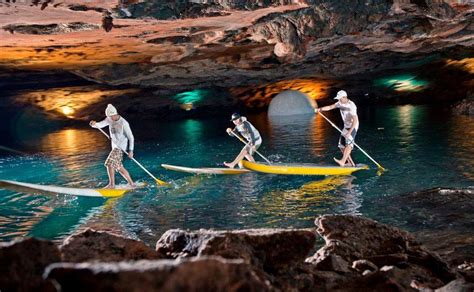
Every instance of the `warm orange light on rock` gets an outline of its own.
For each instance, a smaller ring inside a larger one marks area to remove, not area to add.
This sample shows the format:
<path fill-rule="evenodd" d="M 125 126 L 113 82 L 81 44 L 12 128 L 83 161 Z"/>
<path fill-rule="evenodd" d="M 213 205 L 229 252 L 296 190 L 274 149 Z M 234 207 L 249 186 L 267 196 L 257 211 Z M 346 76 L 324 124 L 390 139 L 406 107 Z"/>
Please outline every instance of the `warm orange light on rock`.
<path fill-rule="evenodd" d="M 98 114 L 103 112 L 101 109 L 100 113 L 94 106 L 104 102 L 104 109 L 107 101 L 117 96 L 136 93 L 139 89 L 106 89 L 99 86 L 90 86 L 86 87 L 72 86 L 73 87 L 55 88 L 44 90 L 34 90 L 27 92 L 23 92 L 15 97 L 15 102 L 19 104 L 28 105 L 33 105 L 54 117 L 59 118 L 72 118 L 80 120 L 84 120 L 88 119 L 90 114 Z"/>
<path fill-rule="evenodd" d="M 459 67 L 468 72 L 472 74 L 474 74 L 474 58 L 463 58 L 465 59 L 458 60 L 454 60 L 450 59 L 446 61 L 446 65 L 450 66 L 454 66 Z"/>
<path fill-rule="evenodd" d="M 332 86 L 334 82 L 328 80 L 312 79 L 294 79 L 290 80 L 285 80 L 274 83 L 266 84 L 252 88 L 244 88 L 238 87 L 230 89 L 230 93 L 240 99 L 247 107 L 256 108 L 264 107 L 268 106 L 272 98 L 281 92 L 287 90 L 297 90 L 308 95 L 310 99 L 315 101 L 317 100 L 326 98 L 328 89 Z"/>

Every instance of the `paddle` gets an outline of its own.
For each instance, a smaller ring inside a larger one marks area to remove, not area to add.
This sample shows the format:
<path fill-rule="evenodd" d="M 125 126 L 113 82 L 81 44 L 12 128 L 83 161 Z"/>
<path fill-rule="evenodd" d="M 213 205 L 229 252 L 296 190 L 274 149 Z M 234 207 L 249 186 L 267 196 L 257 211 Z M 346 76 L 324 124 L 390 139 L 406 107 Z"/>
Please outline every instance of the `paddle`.
<path fill-rule="evenodd" d="M 377 165 L 378 169 L 382 171 L 386 171 L 386 169 L 384 168 L 376 161 L 366 152 L 357 144 L 354 142 L 352 143 L 365 155 L 373 162 Z M 335 124 L 319 111 L 316 113 L 318 113 L 328 122 L 336 129 L 342 134 L 343 133 Z"/>
<path fill-rule="evenodd" d="M 234 132 L 232 131 L 229 132 L 233 133 L 231 134 L 237 138 L 243 143 L 247 145 L 249 143 L 247 142 Z M 272 164 L 268 159 L 259 152 L 256 150 L 254 151 L 261 157 L 270 165 Z"/>
<path fill-rule="evenodd" d="M 158 185 L 169 185 L 168 183 L 158 179 L 152 174 L 140 163 L 134 158 L 131 158 L 132 160 L 133 161 L 141 168 L 150 176 L 153 178 Z M 101 128 L 96 128 L 99 130 L 110 140 L 110 138 L 108 134 L 104 132 Z M 125 150 L 118 147 L 121 150 L 126 154 L 128 154 Z"/>

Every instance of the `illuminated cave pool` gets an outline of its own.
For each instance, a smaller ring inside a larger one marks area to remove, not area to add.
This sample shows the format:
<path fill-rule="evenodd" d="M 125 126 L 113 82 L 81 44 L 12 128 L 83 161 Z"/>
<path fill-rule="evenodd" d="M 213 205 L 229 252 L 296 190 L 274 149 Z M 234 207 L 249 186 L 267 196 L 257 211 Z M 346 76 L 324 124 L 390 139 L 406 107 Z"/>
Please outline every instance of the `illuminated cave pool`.
<path fill-rule="evenodd" d="M 59 239 L 84 226 L 120 231 L 153 244 L 164 231 L 171 228 L 213 228 L 218 229 L 272 227 L 311 227 L 316 216 L 328 213 L 361 214 L 402 226 L 408 218 L 384 218 L 381 211 L 387 198 L 404 193 L 438 186 L 453 187 L 474 186 L 474 121 L 472 117 L 454 116 L 442 109 L 423 106 L 399 106 L 395 107 L 359 107 L 361 126 L 357 138 L 359 144 L 390 171 L 378 177 L 374 168 L 368 171 L 361 171 L 350 177 L 313 177 L 268 175 L 255 173 L 233 176 L 195 176 L 167 171 L 160 167 L 161 162 L 194 167 L 207 166 L 218 166 L 234 157 L 242 145 L 226 134 L 224 129 L 231 125 L 226 117 L 197 120 L 191 119 L 173 122 L 131 123 L 136 137 L 136 158 L 160 178 L 172 182 L 173 188 L 157 188 L 153 185 L 120 198 L 107 201 L 100 199 L 23 194 L 0 190 L 0 238 L 4 241 L 23 236 L 35 236 L 52 239 Z M 27 153 L 23 156 L 0 149 L 0 178 L 55 185 L 91 187 L 105 186 L 107 177 L 103 164 L 110 146 L 99 131 L 88 128 L 72 128 L 55 131 L 30 131 L 24 120 L 8 121 L 11 129 L 16 129 L 2 136 L 0 146 Z M 248 117 L 262 133 L 263 141 L 261 151 L 273 161 L 303 163 L 309 162 L 331 164 L 332 157 L 340 155 L 336 147 L 338 133 L 320 117 L 268 119 L 265 113 Z M 149 181 L 148 177 L 127 159 L 125 163 L 135 179 Z M 372 164 L 357 150 L 354 157 L 357 162 Z M 328 116 L 340 125 L 340 115 L 332 111 Z M 185 99 L 196 96 L 180 96 Z"/>

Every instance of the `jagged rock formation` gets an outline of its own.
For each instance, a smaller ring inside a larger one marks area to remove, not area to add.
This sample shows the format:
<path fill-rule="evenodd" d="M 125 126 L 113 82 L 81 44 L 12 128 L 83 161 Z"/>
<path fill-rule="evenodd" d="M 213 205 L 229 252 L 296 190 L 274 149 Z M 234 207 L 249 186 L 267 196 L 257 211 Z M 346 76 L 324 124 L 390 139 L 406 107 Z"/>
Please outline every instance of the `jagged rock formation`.
<path fill-rule="evenodd" d="M 467 97 L 472 87 L 474 44 L 472 4 L 451 6 L 439 0 L 331 1 L 327 0 L 283 1 L 210 1 L 200 3 L 181 1 L 147 1 L 140 3 L 124 3 L 110 15 L 117 3 L 112 1 L 52 6 L 42 11 L 35 5 L 0 3 L 9 12 L 0 19 L 0 51 L 0 67 L 50 70 L 55 69 L 66 70 L 88 81 L 114 87 L 141 88 L 132 94 L 109 95 L 110 87 L 102 98 L 78 101 L 70 96 L 71 102 L 65 102 L 62 97 L 51 97 L 46 100 L 33 96 L 18 96 L 13 102 L 20 106 L 27 104 L 41 110 L 48 104 L 46 112 L 60 118 L 82 120 L 90 118 L 91 113 L 101 112 L 104 104 L 112 102 L 120 105 L 123 113 L 139 116 L 150 111 L 156 116 L 163 112 L 175 111 L 170 116 L 179 117 L 193 115 L 198 116 L 214 111 L 216 107 L 242 107 L 254 109 L 265 109 L 276 94 L 287 89 L 298 89 L 316 99 L 328 98 L 336 86 L 350 91 L 351 96 L 368 103 L 419 103 L 454 102 Z M 200 105 L 189 107 L 172 99 L 166 99 L 184 91 L 208 89 L 224 92 L 218 101 L 205 97 Z M 426 85 L 410 85 L 411 78 L 386 85 L 374 83 L 379 79 L 407 72 L 424 80 Z M 173 20 L 158 20 L 153 17 L 170 7 Z M 120 18 L 118 14 L 121 9 L 134 12 L 141 11 L 137 18 L 130 17 Z M 63 27 L 79 29 L 72 33 Z M 75 113 L 65 115 L 63 109 Z M 74 23 L 84 24 L 75 28 Z M 222 15 L 210 15 L 217 11 Z"/>
<path fill-rule="evenodd" d="M 66 24 L 48 24 L 44 25 L 34 24 L 31 25 L 27 24 L 17 24 L 7 25 L 2 28 L 11 33 L 29 34 L 40 35 L 61 34 L 80 31 L 96 30 L 98 27 L 97 25 L 80 22 L 73 22 Z"/>
<path fill-rule="evenodd" d="M 468 264 L 458 273 L 452 270 L 437 255 L 423 247 L 408 232 L 362 217 L 339 215 L 326 215 L 316 218 L 317 232 L 325 239 L 325 245 L 314 253 L 317 246 L 314 230 L 257 229 L 234 231 L 201 230 L 193 232 L 178 230 L 168 230 L 158 241 L 156 247 L 158 253 L 171 259 L 153 259 L 148 257 L 154 250 L 134 241 L 111 234 L 89 230 L 68 239 L 59 250 L 54 244 L 33 239 L 0 245 L 0 262 L 8 264 L 9 269 L 0 274 L 0 290 L 33 289 L 54 290 L 133 291 L 205 291 L 407 291 L 427 289 L 441 289 L 438 291 L 462 291 L 472 289 L 472 263 Z M 82 259 L 78 254 L 87 254 Z"/>
<path fill-rule="evenodd" d="M 108 262 L 128 260 L 157 259 L 163 258 L 160 255 L 144 244 L 142 242 L 126 238 L 106 232 L 97 231 L 90 229 L 86 229 L 85 231 L 71 236 L 65 239 L 63 243 L 60 247 L 63 261 L 68 262 L 81 262 L 92 261 L 94 260 Z"/>
<path fill-rule="evenodd" d="M 220 29 L 205 27 L 169 37 L 150 38 L 147 42 L 164 46 L 173 46 L 175 53 L 154 56 L 151 60 L 151 64 L 142 64 L 141 69 L 147 72 L 144 76 L 125 73 L 131 69 L 128 65 L 116 65 L 109 68 L 99 67 L 75 71 L 80 75 L 95 80 L 117 84 L 130 83 L 145 86 L 162 86 L 182 88 L 201 87 L 211 87 L 217 84 L 228 86 L 239 84 L 254 84 L 258 82 L 317 75 L 340 77 L 391 69 L 415 67 L 427 57 L 437 55 L 436 60 L 442 60 L 441 54 L 449 52 L 455 47 L 462 52 L 472 52 L 472 17 L 470 13 L 455 16 L 454 10 L 441 1 L 404 1 L 368 3 L 364 1 L 311 1 L 311 6 L 287 12 L 272 13 L 255 20 L 250 24 L 234 29 Z M 117 80 L 116 75 L 127 77 Z"/>

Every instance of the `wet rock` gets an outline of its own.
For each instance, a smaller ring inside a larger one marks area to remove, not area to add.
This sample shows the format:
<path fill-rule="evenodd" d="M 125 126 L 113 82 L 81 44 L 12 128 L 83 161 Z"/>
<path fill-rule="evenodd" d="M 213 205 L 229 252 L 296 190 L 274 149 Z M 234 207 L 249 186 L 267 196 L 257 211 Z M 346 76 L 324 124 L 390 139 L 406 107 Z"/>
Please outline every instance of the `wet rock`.
<path fill-rule="evenodd" d="M 144 260 L 133 262 L 105 263 L 83 263 L 79 264 L 63 263 L 49 266 L 44 277 L 56 281 L 63 291 L 187 291 L 270 291 L 271 287 L 262 275 L 241 260 L 231 260 L 215 257 L 195 259 L 184 259 L 179 261 L 165 260 L 152 261 Z"/>
<path fill-rule="evenodd" d="M 470 97 L 470 98 L 465 99 L 454 105 L 453 110 L 454 112 L 458 114 L 469 115 L 474 115 L 474 97 Z"/>
<path fill-rule="evenodd" d="M 246 263 L 250 263 L 266 270 L 284 269 L 296 263 L 303 262 L 306 256 L 313 250 L 316 240 L 314 232 L 309 230 L 273 229 L 255 229 L 232 231 L 224 231 L 202 230 L 191 232 L 178 229 L 173 229 L 164 233 L 156 245 L 156 250 L 162 254 L 174 258 L 211 255 L 231 259 L 243 259 Z"/>
<path fill-rule="evenodd" d="M 126 238 L 106 232 L 97 231 L 92 229 L 87 229 L 80 233 L 72 235 L 66 239 L 60 247 L 62 255 L 63 261 L 68 262 L 104 261 L 109 262 L 128 260 L 155 259 L 159 259 L 163 257 L 142 242 Z"/>
<path fill-rule="evenodd" d="M 58 247 L 54 243 L 32 238 L 19 241 L 15 241 L 7 243 L 0 243 L 0 291 L 55 291 L 54 287 L 51 282 L 45 281 L 42 277 L 45 268 L 50 264 L 62 261 Z"/>
<path fill-rule="evenodd" d="M 317 232 L 323 237 L 327 245 L 317 252 L 322 255 L 326 253 L 338 254 L 351 261 L 377 255 L 393 254 L 407 251 L 412 246 L 419 246 L 419 244 L 410 233 L 397 228 L 382 224 L 367 218 L 352 216 L 327 215 L 318 217 L 315 222 L 317 227 Z"/>
<path fill-rule="evenodd" d="M 359 260 L 367 260 L 376 265 L 379 271 L 372 273 L 363 272 L 366 276 L 362 279 L 358 278 L 351 283 L 355 287 L 363 287 L 367 284 L 370 289 L 388 289 L 393 284 L 395 289 L 408 289 L 414 279 L 421 285 L 432 289 L 438 288 L 455 279 L 455 275 L 437 255 L 427 250 L 418 243 L 410 233 L 363 217 L 340 215 L 327 215 L 316 218 L 317 231 L 324 239 L 326 244 L 311 257 L 307 259 L 308 262 L 315 263 L 326 261 L 328 257 L 339 256 L 347 262 L 351 262 Z"/>

